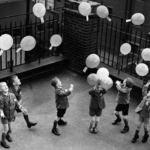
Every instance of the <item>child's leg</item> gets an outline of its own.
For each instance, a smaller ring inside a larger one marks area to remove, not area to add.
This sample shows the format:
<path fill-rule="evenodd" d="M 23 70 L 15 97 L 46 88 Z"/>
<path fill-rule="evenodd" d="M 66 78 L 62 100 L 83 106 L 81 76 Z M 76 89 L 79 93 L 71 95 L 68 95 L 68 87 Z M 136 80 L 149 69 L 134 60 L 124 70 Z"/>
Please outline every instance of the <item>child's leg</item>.
<path fill-rule="evenodd" d="M 6 137 L 8 130 L 8 121 L 5 119 L 3 118 L 1 119 L 2 121 L 4 132 L 3 130 L 2 135 L 1 146 L 3 146 L 5 148 L 10 148 L 10 147 L 6 142 Z"/>
<path fill-rule="evenodd" d="M 91 118 L 89 130 L 90 133 L 93 133 L 93 128 L 95 127 L 95 123 L 96 119 L 95 116 L 91 116 Z"/>
<path fill-rule="evenodd" d="M 125 133 L 129 131 L 129 127 L 127 118 L 127 114 L 126 116 L 123 116 L 123 120 L 125 125 L 123 129 L 119 132 L 124 133 Z"/>
<path fill-rule="evenodd" d="M 142 118 L 139 116 L 139 118 L 137 126 L 134 137 L 133 136 L 132 143 L 135 143 L 136 141 L 139 137 L 139 133 L 142 126 L 143 122 Z"/>
<path fill-rule="evenodd" d="M 96 117 L 95 121 L 96 119 L 95 123 L 94 130 L 93 128 L 94 133 L 97 133 L 98 131 L 97 127 L 100 119 L 100 116 L 96 116 Z"/>
<path fill-rule="evenodd" d="M 149 133 L 148 135 L 149 126 L 148 128 L 149 124 L 149 119 L 147 117 L 144 121 L 144 131 L 145 133 L 142 140 L 143 143 L 147 142 L 148 138 L 149 138 Z"/>
<path fill-rule="evenodd" d="M 22 109 L 22 112 L 25 120 L 27 124 L 27 127 L 30 128 L 33 126 L 35 126 L 37 123 L 30 122 L 28 113 L 26 109 Z"/>
<path fill-rule="evenodd" d="M 61 113 L 61 109 L 57 109 L 57 115 L 56 119 L 55 119 L 53 124 L 52 133 L 58 136 L 60 135 L 59 131 L 57 127 L 58 122 L 60 119 Z"/>
<path fill-rule="evenodd" d="M 120 112 L 115 110 L 114 113 L 116 117 L 116 121 L 115 119 L 114 122 L 111 124 L 115 125 L 119 122 L 121 122 L 121 118 L 119 113 Z"/>
<path fill-rule="evenodd" d="M 12 142 L 13 141 L 11 137 L 10 136 L 11 130 L 12 132 L 11 127 L 11 122 L 8 122 L 8 131 L 6 137 L 6 139 L 10 142 Z"/>
<path fill-rule="evenodd" d="M 58 122 L 58 125 L 66 125 L 67 123 L 67 121 L 63 121 L 65 120 L 63 118 L 66 111 L 66 109 L 61 109 L 61 113 L 60 116 L 59 114 L 60 118 Z"/>
<path fill-rule="evenodd" d="M 123 129 L 122 131 L 121 129 L 121 133 L 125 133 L 129 131 L 129 127 L 127 117 L 128 117 L 129 105 L 130 104 L 124 104 L 126 105 L 122 105 L 122 110 L 123 120 L 125 125 Z"/>

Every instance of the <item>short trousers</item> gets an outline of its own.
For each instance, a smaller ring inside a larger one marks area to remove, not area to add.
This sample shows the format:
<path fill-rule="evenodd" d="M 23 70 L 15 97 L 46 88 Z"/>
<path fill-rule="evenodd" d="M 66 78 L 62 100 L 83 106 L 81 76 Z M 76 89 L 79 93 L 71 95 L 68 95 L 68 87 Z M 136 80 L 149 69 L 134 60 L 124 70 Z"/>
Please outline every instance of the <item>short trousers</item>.
<path fill-rule="evenodd" d="M 149 118 L 144 117 L 139 115 L 139 119 L 138 119 L 140 123 L 149 124 Z"/>
<path fill-rule="evenodd" d="M 116 107 L 115 111 L 119 111 L 118 112 L 122 111 L 122 115 L 126 116 L 127 115 L 128 115 L 129 108 L 129 104 L 118 104 Z"/>
<path fill-rule="evenodd" d="M 64 116 L 64 115 L 66 111 L 66 109 L 57 109 L 57 117 L 59 117 L 59 118 Z"/>
<path fill-rule="evenodd" d="M 102 109 L 98 108 L 97 109 L 89 108 L 89 115 L 92 116 L 101 116 L 102 112 Z"/>
<path fill-rule="evenodd" d="M 1 123 L 4 124 L 8 124 L 8 122 L 13 122 L 14 120 L 14 118 L 8 118 L 10 119 L 5 118 L 1 118 Z"/>

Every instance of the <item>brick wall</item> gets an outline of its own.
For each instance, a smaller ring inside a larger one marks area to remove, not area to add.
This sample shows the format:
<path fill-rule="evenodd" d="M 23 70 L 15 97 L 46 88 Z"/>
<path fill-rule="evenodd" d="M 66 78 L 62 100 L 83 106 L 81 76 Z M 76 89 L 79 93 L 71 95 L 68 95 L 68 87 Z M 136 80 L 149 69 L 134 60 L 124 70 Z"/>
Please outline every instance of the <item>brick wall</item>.
<path fill-rule="evenodd" d="M 96 15 L 90 15 L 89 17 L 89 21 L 86 21 L 86 17 L 82 16 L 78 11 L 76 11 L 69 9 L 64 9 L 64 20 L 63 47 L 63 54 L 69 58 L 69 62 L 68 64 L 69 68 L 77 72 L 82 74 L 85 66 L 85 61 L 87 56 L 92 53 L 95 53 L 97 48 L 97 40 L 98 22 L 98 16 Z"/>

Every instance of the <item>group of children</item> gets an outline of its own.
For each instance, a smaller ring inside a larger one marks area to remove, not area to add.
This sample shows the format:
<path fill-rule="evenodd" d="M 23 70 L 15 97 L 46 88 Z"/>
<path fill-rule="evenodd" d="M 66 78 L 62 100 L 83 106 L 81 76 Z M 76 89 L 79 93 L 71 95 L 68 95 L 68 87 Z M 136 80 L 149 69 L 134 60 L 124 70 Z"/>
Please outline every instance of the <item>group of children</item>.
<path fill-rule="evenodd" d="M 10 133 L 12 133 L 11 123 L 14 121 L 15 121 L 15 110 L 18 113 L 22 112 L 28 128 L 32 128 L 31 127 L 36 125 L 38 123 L 34 123 L 29 120 L 29 116 L 27 110 L 21 105 L 22 101 L 21 95 L 22 95 L 21 89 L 20 87 L 21 83 L 20 80 L 17 75 L 14 75 L 9 78 L 8 83 L 4 82 L 1 82 L 0 85 L 0 112 L 1 122 L 3 126 L 3 129 L 1 142 L 1 146 L 5 148 L 9 148 L 11 147 L 7 144 L 6 139 L 8 142 L 12 142 L 13 140 L 11 136 L 10 137 Z"/>
<path fill-rule="evenodd" d="M 112 125 L 116 125 L 122 121 L 122 120 L 119 113 L 122 112 L 123 119 L 124 123 L 124 128 L 119 132 L 124 133 L 129 132 L 128 116 L 130 100 L 130 93 L 134 84 L 134 81 L 130 78 L 126 78 L 122 83 L 118 81 L 116 81 L 116 87 L 118 91 L 116 99 L 117 105 L 114 112 L 116 118 L 112 124 Z M 89 114 L 91 117 L 90 125 L 89 130 L 90 133 L 98 133 L 98 129 L 97 128 L 100 118 L 101 114 L 102 116 L 102 111 L 106 106 L 104 98 L 104 94 L 107 93 L 107 89 L 102 88 L 101 84 L 101 80 L 99 80 L 97 84 L 89 91 L 89 96 L 90 94 L 91 98 L 89 105 Z M 131 142 L 134 144 L 139 137 L 139 132 L 142 125 L 144 126 L 144 129 L 145 133 L 142 139 L 143 143 L 147 142 L 148 138 L 149 138 L 148 129 L 150 114 L 150 92 L 149 88 L 150 84 L 150 80 L 146 85 L 143 86 L 142 91 L 143 99 L 139 105 L 137 107 L 135 111 L 139 114 L 138 124 L 136 129 L 135 134 Z M 56 128 L 57 124 L 61 125 L 65 125 L 68 123 L 60 119 L 64 116 L 64 115 L 68 106 L 69 106 L 67 96 L 71 94 L 71 92 L 73 89 L 73 85 L 70 85 L 70 89 L 66 90 L 62 89 L 62 85 L 60 80 L 59 79 L 55 77 L 56 78 L 52 79 L 51 85 L 55 88 L 55 94 L 57 113 L 57 118 L 54 122 L 54 125 L 52 131 L 55 135 L 60 135 L 58 128 Z"/>
<path fill-rule="evenodd" d="M 13 75 L 8 81 L 8 86 L 6 82 L 0 82 L 0 113 L 1 121 L 4 130 L 2 134 L 1 146 L 5 148 L 11 147 L 6 143 L 6 141 L 12 142 L 12 139 L 10 135 L 12 131 L 11 126 L 11 122 L 15 121 L 15 111 L 22 112 L 28 128 L 36 125 L 37 123 L 30 122 L 27 110 L 21 105 L 22 100 L 21 97 L 22 94 L 20 86 L 21 84 L 20 80 L 17 75 Z M 135 82 L 130 78 L 126 78 L 122 83 L 116 80 L 116 86 L 118 93 L 116 99 L 117 105 L 114 112 L 116 118 L 112 124 L 115 125 L 122 121 L 119 112 L 122 112 L 123 119 L 125 126 L 120 132 L 125 133 L 129 131 L 129 126 L 127 117 L 128 117 L 130 98 L 130 93 Z M 56 77 L 52 79 L 51 84 L 55 90 L 55 99 L 57 111 L 57 116 L 53 123 L 52 133 L 58 136 L 60 135 L 59 129 L 58 129 L 57 125 L 65 125 L 68 123 L 63 118 L 69 105 L 68 98 L 67 96 L 69 96 L 73 90 L 74 86 L 71 84 L 69 89 L 63 89 L 62 84 L 59 78 Z M 104 94 L 107 93 L 107 89 L 104 89 L 101 85 L 101 80 L 99 80 L 97 84 L 88 92 L 91 97 L 89 105 L 89 114 L 91 118 L 89 130 L 90 133 L 98 133 L 98 125 L 101 114 L 102 116 L 102 111 L 106 106 L 104 98 Z M 150 114 L 150 92 L 149 88 L 150 84 L 150 80 L 148 83 L 144 85 L 142 91 L 143 95 L 143 99 L 136 109 L 135 111 L 139 114 L 138 124 L 136 128 L 135 134 L 132 140 L 134 144 L 139 137 L 139 132 L 142 125 L 144 124 L 144 129 L 145 133 L 141 141 L 144 143 L 149 139 L 148 129 Z"/>

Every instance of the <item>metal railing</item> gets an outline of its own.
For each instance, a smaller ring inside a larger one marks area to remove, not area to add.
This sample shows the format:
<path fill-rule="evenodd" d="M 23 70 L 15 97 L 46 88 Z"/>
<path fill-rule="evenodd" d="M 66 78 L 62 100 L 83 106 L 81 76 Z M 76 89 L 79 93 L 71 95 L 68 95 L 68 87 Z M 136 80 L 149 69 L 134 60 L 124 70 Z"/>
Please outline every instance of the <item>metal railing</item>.
<path fill-rule="evenodd" d="M 140 78 L 135 72 L 135 68 L 138 63 L 143 62 L 141 55 L 141 51 L 145 48 L 150 47 L 150 36 L 149 32 L 150 30 L 150 26 L 145 24 L 144 24 L 140 26 L 136 26 L 131 23 L 126 23 L 126 19 L 118 17 L 111 15 L 110 16 L 112 20 L 111 22 L 110 22 L 105 19 L 99 19 L 99 30 L 97 43 L 98 45 L 98 54 L 101 58 L 101 62 L 106 64 L 118 70 L 119 75 L 120 71 L 124 72 L 133 76 Z M 120 46 L 124 43 L 128 43 L 131 44 L 132 49 L 130 53 L 126 55 L 121 54 L 120 50 Z"/>
<path fill-rule="evenodd" d="M 1 18 L 0 19 L 1 22 L 0 27 L 0 35 L 6 34 L 10 34 L 13 38 L 13 46 L 8 51 L 4 51 L 3 55 L 1 56 L 0 57 L 0 71 L 4 70 L 9 68 L 11 72 L 13 69 L 13 67 L 34 61 L 38 60 L 40 64 L 40 60 L 49 57 L 53 56 L 55 49 L 54 47 L 51 52 L 49 49 L 50 45 L 50 37 L 54 34 L 60 34 L 62 37 L 62 18 L 60 14 L 57 10 L 61 9 L 63 8 L 58 8 L 54 10 L 48 10 L 48 11 L 44 19 L 45 19 L 44 23 L 41 23 L 39 18 L 36 17 L 32 14 L 34 13 L 16 15 L 14 16 L 9 16 Z M 16 53 L 17 49 L 20 47 L 20 43 L 23 37 L 28 36 L 26 35 L 30 35 L 33 36 L 36 40 L 36 45 L 34 49 L 29 52 L 21 51 L 18 53 Z M 27 21 L 27 15 L 30 15 L 30 20 Z"/>

